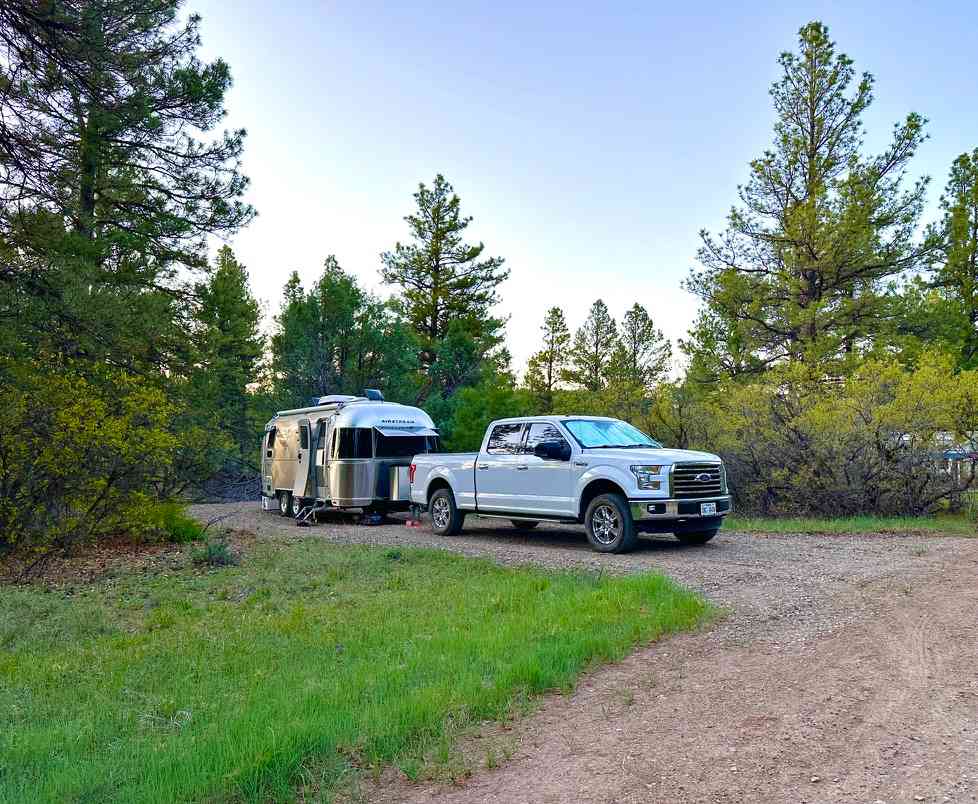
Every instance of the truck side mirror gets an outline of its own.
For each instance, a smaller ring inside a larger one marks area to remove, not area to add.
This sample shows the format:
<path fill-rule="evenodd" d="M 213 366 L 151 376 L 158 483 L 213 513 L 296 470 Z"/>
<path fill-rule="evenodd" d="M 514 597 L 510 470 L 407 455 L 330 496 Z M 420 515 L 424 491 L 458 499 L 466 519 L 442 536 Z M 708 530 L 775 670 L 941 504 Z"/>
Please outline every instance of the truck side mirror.
<path fill-rule="evenodd" d="M 571 455 L 570 445 L 563 441 L 552 440 L 538 442 L 534 447 L 534 455 L 542 459 L 566 461 L 570 459 Z"/>

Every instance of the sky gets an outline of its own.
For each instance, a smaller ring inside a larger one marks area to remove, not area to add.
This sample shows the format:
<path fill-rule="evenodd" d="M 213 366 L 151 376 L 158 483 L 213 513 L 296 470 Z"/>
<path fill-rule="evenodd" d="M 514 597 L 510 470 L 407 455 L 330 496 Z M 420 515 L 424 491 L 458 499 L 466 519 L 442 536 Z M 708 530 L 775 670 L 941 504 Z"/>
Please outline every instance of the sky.
<path fill-rule="evenodd" d="M 275 315 L 287 275 L 296 269 L 308 288 L 329 253 L 381 298 L 395 291 L 379 281 L 380 253 L 409 237 L 403 217 L 411 212 L 417 185 L 441 173 L 453 184 L 471 224 L 468 238 L 505 259 L 512 276 L 500 287 L 499 315 L 508 316 L 507 339 L 517 372 L 539 344 L 539 328 L 548 306 L 561 305 L 573 330 L 582 323 L 594 299 L 603 298 L 617 319 L 637 300 L 674 343 L 690 328 L 698 302 L 680 286 L 695 261 L 700 229 L 719 231 L 753 160 L 769 145 L 774 120 L 767 89 L 778 76 L 777 54 L 796 48 L 797 30 L 813 18 L 825 22 L 840 49 L 876 77 L 875 102 L 865 117 L 867 151 L 882 150 L 894 125 L 913 110 L 929 118 L 929 137 L 913 163 L 914 175 L 931 175 L 929 216 L 936 216 L 936 202 L 953 158 L 978 146 L 978 9 L 969 2 L 648 3 L 528 4 L 519 3 L 265 2 L 254 0 L 186 0 L 186 10 L 202 14 L 202 59 L 225 58 L 235 80 L 227 99 L 227 126 L 247 128 L 243 172 L 252 179 L 247 198 L 260 214 L 230 241 L 268 315 Z"/>

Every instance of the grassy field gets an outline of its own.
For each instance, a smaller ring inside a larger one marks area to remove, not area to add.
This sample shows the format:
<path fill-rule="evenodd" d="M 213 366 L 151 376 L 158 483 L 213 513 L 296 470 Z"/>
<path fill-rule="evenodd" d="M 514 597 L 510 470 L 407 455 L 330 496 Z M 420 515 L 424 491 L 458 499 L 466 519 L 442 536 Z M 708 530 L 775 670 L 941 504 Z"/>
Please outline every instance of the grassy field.
<path fill-rule="evenodd" d="M 621 657 L 636 645 L 696 625 L 711 615 L 708 604 L 659 575 L 616 576 L 508 568 L 434 551 L 335 546 L 311 539 L 285 545 L 255 544 L 240 566 L 205 570 L 186 564 L 170 572 L 127 571 L 89 586 L 45 591 L 38 587 L 0 587 L 0 801 L 289 801 L 299 789 L 325 795 L 357 769 L 396 764 L 411 776 L 428 771 L 450 753 L 452 736 L 475 721 L 503 718 L 544 690 L 569 688 L 588 665 Z"/>
<path fill-rule="evenodd" d="M 863 516 L 839 518 L 786 517 L 781 518 L 748 517 L 732 515 L 725 520 L 724 527 L 730 530 L 767 533 L 822 533 L 845 534 L 874 533 L 925 533 L 978 536 L 978 522 L 971 518 L 946 516 L 930 517 L 885 517 Z"/>

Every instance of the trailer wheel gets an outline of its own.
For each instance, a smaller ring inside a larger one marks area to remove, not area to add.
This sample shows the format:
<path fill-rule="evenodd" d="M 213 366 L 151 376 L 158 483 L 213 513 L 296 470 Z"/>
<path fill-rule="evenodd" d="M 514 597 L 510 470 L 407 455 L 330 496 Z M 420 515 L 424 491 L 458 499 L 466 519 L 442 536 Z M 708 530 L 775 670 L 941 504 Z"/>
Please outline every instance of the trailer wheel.
<path fill-rule="evenodd" d="M 429 514 L 431 518 L 432 528 L 436 534 L 448 536 L 455 535 L 460 532 L 464 519 L 464 515 L 458 508 L 455 502 L 454 496 L 449 488 L 441 488 L 434 492 L 429 503 Z"/>
<path fill-rule="evenodd" d="M 278 492 L 279 514 L 284 517 L 289 515 L 291 504 L 291 493 L 284 491 Z"/>
<path fill-rule="evenodd" d="M 303 507 L 303 500 L 299 497 L 291 494 L 289 509 L 289 515 L 293 518 L 297 518 L 299 515 Z"/>
<path fill-rule="evenodd" d="M 585 516 L 585 526 L 589 542 L 595 551 L 607 553 L 622 553 L 631 551 L 637 545 L 638 539 L 630 509 L 624 497 L 620 494 L 608 493 L 599 495 L 592 500 L 587 509 Z"/>

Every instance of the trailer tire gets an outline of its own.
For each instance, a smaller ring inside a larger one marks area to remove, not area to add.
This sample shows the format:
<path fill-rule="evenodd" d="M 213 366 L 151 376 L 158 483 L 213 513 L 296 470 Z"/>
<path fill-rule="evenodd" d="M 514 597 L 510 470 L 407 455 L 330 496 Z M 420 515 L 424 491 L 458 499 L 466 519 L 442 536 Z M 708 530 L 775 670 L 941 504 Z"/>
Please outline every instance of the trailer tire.
<path fill-rule="evenodd" d="M 294 495 L 290 495 L 289 514 L 292 518 L 298 518 L 301 511 L 304 506 L 304 502 L 302 498 Z"/>
<path fill-rule="evenodd" d="M 585 527 L 592 549 L 605 553 L 622 553 L 632 551 L 639 541 L 628 503 L 622 495 L 614 493 L 607 493 L 596 496 L 589 504 L 585 516 Z"/>
<path fill-rule="evenodd" d="M 431 518 L 432 528 L 437 535 L 452 536 L 460 533 L 464 519 L 464 513 L 458 509 L 452 491 L 447 488 L 440 488 L 434 492 L 429 503 L 429 514 Z"/>
<path fill-rule="evenodd" d="M 278 499 L 280 516 L 289 516 L 291 505 L 291 493 L 284 491 L 280 491 L 277 495 Z"/>

